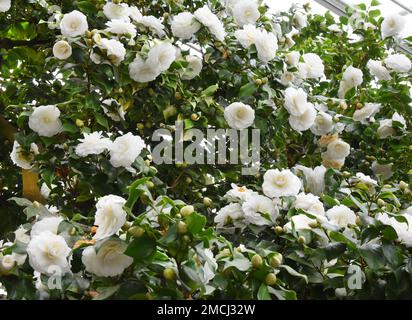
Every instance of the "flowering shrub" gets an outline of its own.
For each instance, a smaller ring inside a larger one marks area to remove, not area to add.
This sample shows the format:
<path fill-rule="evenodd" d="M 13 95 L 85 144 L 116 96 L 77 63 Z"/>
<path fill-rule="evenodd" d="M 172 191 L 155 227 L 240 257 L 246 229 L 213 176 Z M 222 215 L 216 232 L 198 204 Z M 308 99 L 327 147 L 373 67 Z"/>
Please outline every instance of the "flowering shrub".
<path fill-rule="evenodd" d="M 373 0 L 370 8 L 362 4 L 338 19 L 310 14 L 309 6 L 292 7 L 290 11 L 271 15 L 267 7 L 257 0 L 127 1 L 51 1 L 0 0 L 0 95 L 2 149 L 0 170 L 1 206 L 0 280 L 10 299 L 215 299 L 412 298 L 412 217 L 410 177 L 412 167 L 411 102 L 410 89 L 411 59 L 399 49 L 412 41 L 398 37 L 406 22 L 401 15 L 382 17 Z M 191 143 L 190 129 L 260 129 L 260 162 L 255 175 L 241 175 L 242 163 L 194 164 L 179 161 L 160 163 L 154 162 L 154 149 L 161 139 L 152 138 L 158 129 L 176 131 L 176 121 L 183 123 L 185 147 Z"/>

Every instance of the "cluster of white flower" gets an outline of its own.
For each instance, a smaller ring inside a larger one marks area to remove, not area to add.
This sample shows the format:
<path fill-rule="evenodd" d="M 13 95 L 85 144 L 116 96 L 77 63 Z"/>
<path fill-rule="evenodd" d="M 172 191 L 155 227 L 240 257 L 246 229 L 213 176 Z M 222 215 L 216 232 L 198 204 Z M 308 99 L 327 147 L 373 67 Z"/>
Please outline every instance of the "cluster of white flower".
<path fill-rule="evenodd" d="M 363 74 L 362 70 L 359 69 L 352 66 L 348 66 L 343 73 L 338 93 L 339 98 L 343 99 L 349 90 L 362 84 L 363 80 Z"/>
<path fill-rule="evenodd" d="M 84 139 L 78 139 L 81 143 L 76 146 L 75 151 L 78 156 L 83 157 L 90 155 L 97 155 L 109 150 L 110 154 L 110 162 L 115 168 L 123 167 L 132 172 L 136 172 L 132 167 L 132 165 L 141 152 L 146 146 L 142 138 L 134 135 L 130 132 L 117 138 L 112 142 L 109 138 L 105 138 L 102 136 L 102 132 L 95 132 L 91 133 L 84 133 Z"/>
<path fill-rule="evenodd" d="M 404 73 L 408 72 L 411 68 L 411 62 L 405 55 L 401 54 L 394 54 L 390 55 L 382 61 L 372 60 L 372 59 L 368 61 L 367 66 L 371 74 L 375 76 L 379 80 L 392 80 L 390 72 Z"/>
<path fill-rule="evenodd" d="M 350 154 L 350 145 L 338 137 L 338 134 L 333 134 L 335 135 L 323 136 L 327 139 L 320 139 L 319 144 L 321 147 L 326 148 L 326 151 L 322 153 L 322 160 L 323 160 L 322 164 L 326 167 L 334 168 L 339 169 L 343 166 L 345 162 L 345 158 Z"/>
<path fill-rule="evenodd" d="M 395 135 L 396 131 L 394 127 L 393 126 L 394 122 L 398 123 L 398 127 L 402 129 L 406 129 L 406 121 L 404 117 L 396 112 L 395 112 L 392 117 L 391 119 L 386 119 L 380 120 L 379 125 L 379 129 L 378 127 L 377 133 L 380 139 L 384 139 L 389 137 Z"/>
<path fill-rule="evenodd" d="M 315 122 L 316 116 L 316 112 L 315 108 L 313 104 L 307 101 L 307 94 L 302 88 L 296 89 L 292 87 L 288 87 L 285 91 L 285 99 L 284 106 L 290 114 L 289 119 L 289 123 L 293 129 L 299 132 L 307 130 L 313 126 Z"/>

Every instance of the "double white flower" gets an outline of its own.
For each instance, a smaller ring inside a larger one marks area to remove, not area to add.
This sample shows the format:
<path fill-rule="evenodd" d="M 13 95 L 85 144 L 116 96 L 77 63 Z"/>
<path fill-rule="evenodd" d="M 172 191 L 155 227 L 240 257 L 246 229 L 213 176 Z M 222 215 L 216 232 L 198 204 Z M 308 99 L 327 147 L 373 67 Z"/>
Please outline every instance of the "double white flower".
<path fill-rule="evenodd" d="M 290 115 L 289 119 L 289 123 L 293 129 L 300 132 L 309 129 L 314 124 L 316 117 L 316 111 L 312 103 L 307 102 L 307 95 L 302 88 L 297 89 L 290 87 L 285 90 L 285 100 L 284 105 Z"/>

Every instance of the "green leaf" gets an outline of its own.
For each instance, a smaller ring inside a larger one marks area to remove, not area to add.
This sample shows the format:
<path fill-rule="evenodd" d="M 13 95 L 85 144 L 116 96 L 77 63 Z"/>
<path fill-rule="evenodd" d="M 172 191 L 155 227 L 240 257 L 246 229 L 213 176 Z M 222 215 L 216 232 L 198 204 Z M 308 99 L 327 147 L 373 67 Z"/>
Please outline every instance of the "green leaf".
<path fill-rule="evenodd" d="M 13 197 L 7 200 L 12 201 L 14 201 L 18 206 L 29 207 L 27 206 L 32 206 L 33 204 L 30 200 L 23 198 Z"/>
<path fill-rule="evenodd" d="M 190 215 L 187 218 L 188 231 L 192 234 L 196 234 L 203 230 L 204 227 L 206 223 L 206 217 L 202 215 L 198 214 L 194 212 Z"/>
<path fill-rule="evenodd" d="M 99 124 L 105 128 L 105 129 L 109 130 L 109 126 L 108 121 L 104 116 L 99 113 L 95 113 L 95 118 L 98 124 Z"/>
<path fill-rule="evenodd" d="M 281 265 L 280 268 L 282 268 L 286 270 L 289 274 L 293 276 L 302 278 L 307 284 L 308 282 L 308 277 L 305 275 L 298 272 L 291 267 L 287 265 Z"/>
<path fill-rule="evenodd" d="M 71 123 L 64 123 L 63 126 L 63 132 L 76 133 L 78 131 L 78 127 L 75 125 Z"/>
<path fill-rule="evenodd" d="M 128 246 L 125 252 L 125 254 L 131 257 L 136 261 L 140 261 L 146 259 L 150 257 L 155 253 L 156 249 L 156 243 L 155 239 L 152 238 L 147 236 L 142 236 L 142 237 L 134 239 Z"/>
<path fill-rule="evenodd" d="M 201 95 L 204 96 L 213 96 L 214 94 L 218 89 L 219 88 L 217 84 L 213 85 L 212 85 L 207 88 L 206 89 L 202 91 Z"/>
<path fill-rule="evenodd" d="M 245 85 L 244 85 L 240 88 L 239 95 L 239 97 L 243 98 L 244 97 L 248 97 L 252 95 L 257 90 L 258 86 L 254 83 L 249 83 Z"/>
<path fill-rule="evenodd" d="M 257 296 L 258 300 L 271 300 L 271 298 L 268 290 L 268 286 L 265 284 L 261 284 L 261 286 L 259 288 Z"/>

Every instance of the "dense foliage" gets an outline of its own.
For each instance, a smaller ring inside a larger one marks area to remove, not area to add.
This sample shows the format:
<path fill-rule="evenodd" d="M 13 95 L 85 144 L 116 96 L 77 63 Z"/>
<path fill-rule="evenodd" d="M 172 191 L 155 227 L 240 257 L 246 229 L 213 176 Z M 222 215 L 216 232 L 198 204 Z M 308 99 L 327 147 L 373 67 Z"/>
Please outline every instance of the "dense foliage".
<path fill-rule="evenodd" d="M 0 0 L 0 189 L 0 279 L 10 299 L 268 299 L 412 298 L 412 195 L 409 183 L 412 165 L 411 57 L 400 50 L 412 42 L 398 37 L 404 25 L 403 17 L 394 15 L 382 18 L 375 1 L 348 9 L 347 17 L 311 15 L 309 5 L 273 15 L 260 1 L 177 0 L 139 1 L 52 1 Z M 260 130 L 260 165 L 255 175 L 241 175 L 242 164 L 222 164 L 154 163 L 152 153 L 158 142 L 151 137 L 158 128 L 176 132 L 176 121 L 183 121 L 185 146 L 191 144 L 190 129 L 227 128 Z"/>

